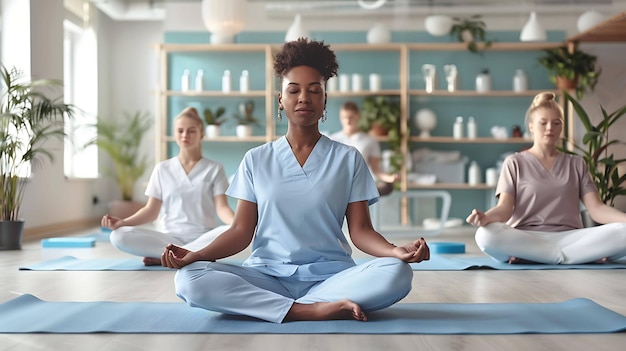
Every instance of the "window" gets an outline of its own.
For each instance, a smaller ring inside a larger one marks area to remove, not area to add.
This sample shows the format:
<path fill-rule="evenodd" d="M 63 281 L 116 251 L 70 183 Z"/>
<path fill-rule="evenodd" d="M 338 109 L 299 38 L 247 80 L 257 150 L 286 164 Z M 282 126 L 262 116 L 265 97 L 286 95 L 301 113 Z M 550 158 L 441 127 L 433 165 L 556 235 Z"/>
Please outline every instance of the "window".
<path fill-rule="evenodd" d="M 76 112 L 73 118 L 65 120 L 65 132 L 67 136 L 64 147 L 64 175 L 69 178 L 98 178 L 98 151 L 95 145 L 84 147 L 88 142 L 96 137 L 96 129 L 91 127 L 97 120 L 97 59 L 96 36 L 91 28 L 83 28 L 66 19 L 64 23 L 64 94 L 65 102 L 76 106 Z"/>

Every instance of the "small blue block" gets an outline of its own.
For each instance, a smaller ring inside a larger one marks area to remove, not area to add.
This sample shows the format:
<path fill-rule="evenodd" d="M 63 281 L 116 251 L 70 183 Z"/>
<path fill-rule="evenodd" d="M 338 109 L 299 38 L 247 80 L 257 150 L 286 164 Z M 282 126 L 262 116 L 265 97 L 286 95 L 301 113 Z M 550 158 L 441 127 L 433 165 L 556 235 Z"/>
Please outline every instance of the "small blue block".
<path fill-rule="evenodd" d="M 431 253 L 450 254 L 461 253 L 465 253 L 465 244 L 457 242 L 431 242 L 433 243 L 428 243 Z"/>
<path fill-rule="evenodd" d="M 77 248 L 94 247 L 96 241 L 94 237 L 57 237 L 53 238 L 41 239 L 41 244 L 43 248 Z"/>

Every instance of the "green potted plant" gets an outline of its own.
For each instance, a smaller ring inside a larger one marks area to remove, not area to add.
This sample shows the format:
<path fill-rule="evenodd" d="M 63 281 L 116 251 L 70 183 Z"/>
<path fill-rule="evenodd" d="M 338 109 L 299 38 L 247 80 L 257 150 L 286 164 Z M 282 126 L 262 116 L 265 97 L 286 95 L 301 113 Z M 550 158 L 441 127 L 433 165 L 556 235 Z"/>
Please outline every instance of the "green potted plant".
<path fill-rule="evenodd" d="M 570 52 L 566 46 L 556 48 L 543 50 L 546 54 L 538 59 L 539 63 L 546 67 L 548 71 L 550 80 L 561 90 L 575 90 L 577 99 L 581 99 L 586 90 L 593 91 L 601 74 L 601 70 L 596 68 L 597 57 L 586 53 L 577 48 Z"/>
<path fill-rule="evenodd" d="M 573 142 L 574 151 L 566 148 L 561 148 L 562 151 L 572 154 L 578 154 L 584 159 L 588 166 L 591 177 L 598 190 L 601 201 L 613 207 L 616 198 L 621 195 L 626 195 L 626 174 L 619 174 L 618 166 L 625 163 L 626 159 L 616 159 L 613 153 L 610 152 L 609 147 L 615 147 L 619 145 L 626 145 L 619 137 L 611 136 L 608 133 L 616 131 L 610 128 L 620 119 L 626 115 L 626 105 L 609 114 L 601 105 L 600 109 L 603 118 L 596 124 L 593 124 L 589 115 L 580 104 L 580 103 L 565 91 L 565 97 L 572 105 L 581 122 L 585 129 L 581 144 Z"/>
<path fill-rule="evenodd" d="M 72 117 L 73 107 L 62 102 L 62 85 L 60 81 L 46 79 L 30 80 L 25 79 L 22 72 L 16 68 L 7 69 L 3 64 L 0 68 L 0 74 L 2 78 L 0 104 L 0 186 L 2 193 L 0 197 L 0 250 L 20 250 L 25 220 L 20 217 L 20 210 L 31 167 L 36 167 L 43 158 L 53 162 L 53 155 L 45 144 L 50 139 L 64 139 L 63 121 L 65 116 Z M 53 98 L 47 97 L 53 94 L 57 96 Z"/>
<path fill-rule="evenodd" d="M 253 100 L 248 100 L 245 102 L 241 102 L 238 106 L 239 113 L 235 114 L 234 117 L 238 122 L 238 125 L 236 130 L 237 136 L 241 138 L 250 137 L 252 134 L 252 125 L 259 125 L 258 119 L 254 116 L 254 112 L 255 104 Z"/>
<path fill-rule="evenodd" d="M 124 118 L 120 120 L 104 119 L 99 119 L 95 126 L 97 130 L 97 137 L 86 144 L 86 146 L 95 145 L 109 156 L 113 165 L 112 169 L 106 169 L 106 174 L 114 178 L 120 190 L 121 200 L 114 200 L 109 205 L 110 214 L 120 218 L 124 218 L 136 212 L 144 204 L 133 200 L 134 189 L 136 182 L 145 172 L 147 168 L 147 157 L 141 154 L 140 146 L 143 138 L 152 125 L 152 121 L 148 113 L 137 112 L 132 115 L 124 112 Z"/>
<path fill-rule="evenodd" d="M 218 107 L 214 112 L 209 108 L 205 108 L 203 113 L 204 119 L 206 123 L 206 134 L 208 138 L 217 138 L 220 134 L 220 126 L 225 120 L 224 116 L 225 112 L 225 107 Z"/>
<path fill-rule="evenodd" d="M 398 172 L 402 166 L 404 158 L 401 151 L 401 140 L 400 119 L 401 111 L 399 102 L 386 96 L 377 96 L 375 97 L 366 97 L 361 108 L 361 117 L 359 121 L 359 125 L 360 129 L 376 137 L 386 136 L 390 147 L 393 152 L 391 159 L 392 172 Z"/>
<path fill-rule="evenodd" d="M 449 34 L 454 37 L 460 42 L 467 43 L 467 49 L 471 52 L 476 53 L 479 51 L 478 42 L 483 42 L 485 48 L 490 46 L 492 42 L 490 40 L 486 40 L 486 23 L 480 19 L 481 15 L 474 15 L 468 18 L 453 17 L 453 23 Z"/>

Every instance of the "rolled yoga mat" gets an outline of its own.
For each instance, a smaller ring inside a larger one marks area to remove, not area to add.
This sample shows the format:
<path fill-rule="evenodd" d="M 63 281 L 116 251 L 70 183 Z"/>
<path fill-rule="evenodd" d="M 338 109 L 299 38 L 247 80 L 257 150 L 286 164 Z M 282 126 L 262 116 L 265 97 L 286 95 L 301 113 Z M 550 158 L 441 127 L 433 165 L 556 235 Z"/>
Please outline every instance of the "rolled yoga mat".
<path fill-rule="evenodd" d="M 277 324 L 243 316 L 232 316 L 190 307 L 181 302 L 46 302 L 32 295 L 25 294 L 0 305 L 0 333 L 203 333 L 226 334 L 510 334 L 533 333 L 539 334 L 612 333 L 626 330 L 626 317 L 599 305 L 591 300 L 580 298 L 554 303 L 400 303 L 386 309 L 368 313 L 368 322 L 348 320 L 289 322 Z"/>

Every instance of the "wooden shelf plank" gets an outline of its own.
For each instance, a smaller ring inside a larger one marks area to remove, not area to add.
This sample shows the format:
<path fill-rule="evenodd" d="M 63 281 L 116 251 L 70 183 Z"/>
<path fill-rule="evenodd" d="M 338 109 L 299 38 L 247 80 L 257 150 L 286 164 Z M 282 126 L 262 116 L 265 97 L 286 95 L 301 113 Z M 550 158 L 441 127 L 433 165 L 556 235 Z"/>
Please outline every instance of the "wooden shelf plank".
<path fill-rule="evenodd" d="M 408 139 L 412 142 L 431 143 L 464 143 L 471 144 L 469 143 L 482 144 L 532 144 L 533 140 L 524 138 L 510 138 L 502 139 L 487 137 L 481 137 L 473 139 L 465 138 L 456 139 L 452 137 L 434 137 L 424 138 L 417 136 L 412 136 Z"/>
<path fill-rule="evenodd" d="M 201 97 L 261 97 L 265 97 L 266 93 L 266 90 L 251 91 L 245 92 L 233 91 L 226 93 L 219 91 L 186 91 L 186 92 L 175 90 L 168 90 L 162 93 L 167 96 L 178 96 Z"/>
<path fill-rule="evenodd" d="M 247 52 L 257 51 L 259 52 L 263 52 L 269 47 L 265 44 L 179 44 L 165 43 L 159 45 L 161 49 L 166 52 L 172 51 L 173 52 Z"/>
<path fill-rule="evenodd" d="M 573 36 L 567 39 L 567 42 L 622 42 L 626 41 L 626 12 L 623 12 L 606 20 L 589 29 L 586 31 Z"/>
<path fill-rule="evenodd" d="M 479 190 L 494 189 L 494 187 L 483 183 L 475 185 L 470 185 L 466 183 L 442 183 L 426 184 L 422 184 L 408 183 L 406 188 L 413 189 L 441 189 L 464 190 Z"/>
<path fill-rule="evenodd" d="M 328 96 L 337 97 L 348 97 L 371 96 L 392 96 L 396 95 L 400 96 L 402 94 L 400 89 L 393 89 L 391 90 L 387 90 L 371 91 L 367 90 L 357 91 L 341 92 L 339 91 L 327 92 Z"/>
<path fill-rule="evenodd" d="M 449 92 L 446 90 L 436 90 L 431 93 L 426 92 L 425 90 L 411 89 L 408 93 L 412 96 L 432 96 L 455 97 L 523 97 L 534 96 L 542 92 L 547 91 L 554 91 L 549 89 L 539 90 L 529 90 L 522 92 L 509 91 L 501 90 L 495 90 L 487 92 L 479 92 L 472 90 L 458 90 L 454 92 Z"/>

